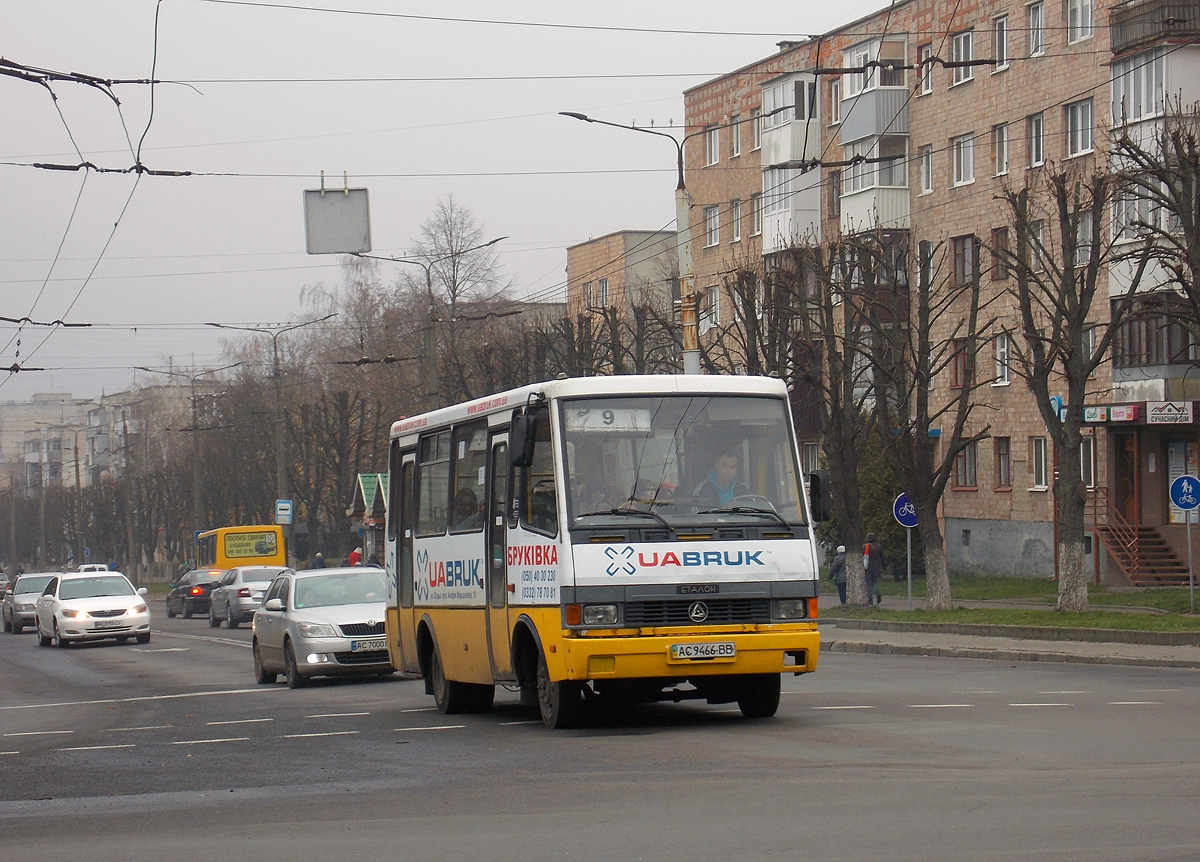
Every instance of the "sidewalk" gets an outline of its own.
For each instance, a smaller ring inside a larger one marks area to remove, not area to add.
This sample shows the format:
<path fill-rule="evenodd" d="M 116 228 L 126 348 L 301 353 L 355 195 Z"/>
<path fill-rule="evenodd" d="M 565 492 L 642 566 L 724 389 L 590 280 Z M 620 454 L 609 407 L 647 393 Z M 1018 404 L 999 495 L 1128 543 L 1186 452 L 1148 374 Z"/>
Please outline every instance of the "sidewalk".
<path fill-rule="evenodd" d="M 874 620 L 838 620 L 829 618 L 837 613 L 831 608 L 820 622 L 821 649 L 833 652 L 936 656 L 991 659 L 1007 661 L 1043 661 L 1190 668 L 1200 669 L 1200 633 L 1167 633 L 1063 628 L 1041 629 L 1029 627 L 942 625 Z M 899 610 L 908 609 L 907 598 L 885 597 L 883 606 Z"/>

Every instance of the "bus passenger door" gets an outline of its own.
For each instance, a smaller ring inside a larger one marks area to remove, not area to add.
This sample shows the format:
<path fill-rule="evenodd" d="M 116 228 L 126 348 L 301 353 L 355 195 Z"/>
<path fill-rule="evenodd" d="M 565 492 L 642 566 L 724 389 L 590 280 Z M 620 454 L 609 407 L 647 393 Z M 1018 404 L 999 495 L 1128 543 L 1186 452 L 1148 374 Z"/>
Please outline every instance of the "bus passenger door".
<path fill-rule="evenodd" d="M 394 494 L 398 516 L 395 530 L 396 570 L 398 598 L 399 647 L 404 671 L 415 672 L 419 670 L 415 636 L 416 612 L 414 597 L 414 552 L 413 541 L 415 525 L 415 451 L 406 451 L 401 456 L 401 464 L 398 473 L 393 472 L 393 481 L 398 481 L 398 488 L 390 489 Z"/>
<path fill-rule="evenodd" d="M 494 679 L 513 679 L 510 646 L 510 632 L 508 616 L 509 595 L 507 569 L 507 523 L 505 508 L 507 504 L 509 467 L 507 433 L 492 435 L 489 455 L 487 501 L 487 594 L 488 598 L 487 621 L 489 650 Z"/>

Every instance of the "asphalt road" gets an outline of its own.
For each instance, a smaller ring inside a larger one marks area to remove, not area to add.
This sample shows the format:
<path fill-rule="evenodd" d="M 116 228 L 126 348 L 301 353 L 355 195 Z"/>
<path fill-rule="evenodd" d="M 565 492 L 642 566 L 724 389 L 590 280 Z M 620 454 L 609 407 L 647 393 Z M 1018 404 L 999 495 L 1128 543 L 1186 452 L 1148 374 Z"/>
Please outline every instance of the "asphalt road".
<path fill-rule="evenodd" d="M 501 690 L 489 715 L 441 716 L 417 680 L 324 683 L 302 690 L 253 684 L 247 631 L 211 630 L 204 620 L 168 620 L 158 613 L 152 643 L 39 649 L 33 634 L 0 635 L 0 860 L 35 860 L 581 859 L 1192 860 L 1200 856 L 1196 805 L 1200 794 L 1199 687 L 1196 671 L 879 655 L 823 654 L 817 674 L 785 678 L 783 704 L 774 720 L 746 721 L 735 707 L 686 702 L 597 715 L 581 730 L 553 732 L 518 707 L 516 694 Z"/>

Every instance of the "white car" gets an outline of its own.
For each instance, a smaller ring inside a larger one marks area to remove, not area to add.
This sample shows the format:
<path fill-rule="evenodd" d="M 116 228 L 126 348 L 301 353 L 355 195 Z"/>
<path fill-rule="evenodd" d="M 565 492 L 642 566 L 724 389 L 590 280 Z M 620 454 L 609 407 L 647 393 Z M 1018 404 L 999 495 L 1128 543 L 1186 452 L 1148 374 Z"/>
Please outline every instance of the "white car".
<path fill-rule="evenodd" d="M 64 648 L 77 641 L 115 638 L 123 642 L 134 636 L 139 643 L 148 643 L 150 639 L 150 615 L 145 596 L 146 588 L 135 588 L 123 573 L 106 571 L 65 573 L 54 577 L 46 586 L 36 601 L 36 623 L 39 645 L 48 646 L 52 643 Z"/>

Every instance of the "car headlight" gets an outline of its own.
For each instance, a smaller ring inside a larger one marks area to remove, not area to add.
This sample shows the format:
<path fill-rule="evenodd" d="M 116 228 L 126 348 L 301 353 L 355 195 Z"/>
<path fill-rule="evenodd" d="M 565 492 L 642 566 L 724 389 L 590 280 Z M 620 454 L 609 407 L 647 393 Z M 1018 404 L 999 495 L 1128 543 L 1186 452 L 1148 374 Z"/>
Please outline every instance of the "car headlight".
<path fill-rule="evenodd" d="M 145 613 L 148 609 L 148 605 L 141 603 L 136 605 L 129 609 L 128 614 L 140 614 Z"/>
<path fill-rule="evenodd" d="M 68 609 L 63 609 L 63 615 L 65 618 L 78 619 L 86 618 L 88 615 L 86 611 L 77 609 Z"/>
<path fill-rule="evenodd" d="M 807 608 L 808 604 L 807 599 L 777 599 L 775 603 L 775 613 L 776 619 L 783 620 L 795 620 L 807 618 Z"/>
<path fill-rule="evenodd" d="M 599 605 L 584 605 L 582 611 L 582 621 L 584 625 L 615 625 L 617 621 L 617 604 L 601 604 Z"/>
<path fill-rule="evenodd" d="M 303 622 L 297 624 L 297 629 L 300 635 L 307 638 L 332 637 L 337 637 L 338 633 L 330 624 L 308 623 Z"/>
<path fill-rule="evenodd" d="M 35 605 L 31 603 L 27 603 L 23 604 L 19 604 L 16 606 L 18 611 L 26 612 L 35 610 Z"/>

